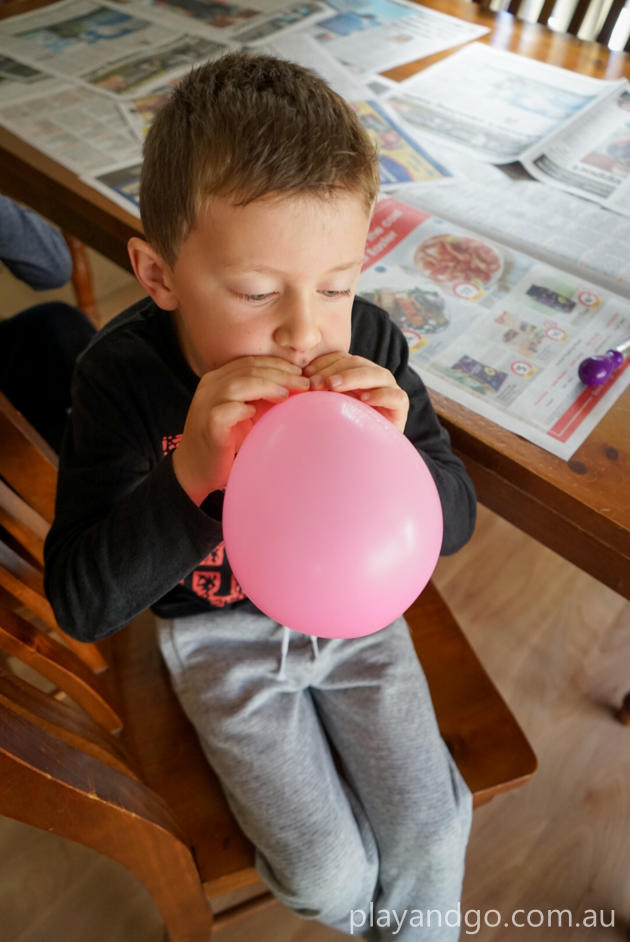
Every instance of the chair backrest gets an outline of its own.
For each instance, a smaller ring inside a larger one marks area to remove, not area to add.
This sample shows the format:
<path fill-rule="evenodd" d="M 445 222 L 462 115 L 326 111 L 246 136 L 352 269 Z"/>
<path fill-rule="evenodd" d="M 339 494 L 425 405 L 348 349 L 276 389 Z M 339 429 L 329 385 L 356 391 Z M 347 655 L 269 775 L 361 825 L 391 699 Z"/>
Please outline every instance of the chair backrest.
<path fill-rule="evenodd" d="M 57 456 L 10 402 L 0 394 L 0 814 L 45 829 L 105 853 L 135 873 L 154 897 L 169 928 L 172 942 L 206 942 L 213 920 L 190 844 L 163 797 L 148 785 L 143 760 L 133 747 L 134 735 L 121 735 L 134 727 L 124 709 L 131 699 L 149 715 L 154 711 L 141 690 L 146 661 L 136 638 L 137 662 L 130 667 L 126 690 L 118 680 L 124 669 L 107 643 L 89 644 L 76 642 L 60 630 L 43 590 L 42 545 L 53 517 L 57 472 Z M 230 824 L 224 831 L 230 841 L 237 830 L 218 787 L 209 770 L 200 799 L 211 809 L 214 801 Z M 185 719 L 180 711 L 166 752 L 178 759 L 184 739 L 199 753 L 198 766 L 206 766 L 191 729 L 181 732 Z M 244 841 L 236 867 L 253 872 L 251 847 Z M 164 709 L 171 694 L 162 675 L 159 692 L 154 675 L 152 688 Z M 155 646 L 150 633 L 141 635 L 147 650 Z"/>
<path fill-rule="evenodd" d="M 565 18 L 569 15 L 568 23 L 562 31 L 575 36 L 581 33 L 581 38 L 594 40 L 604 45 L 608 46 L 614 30 L 625 7 L 625 0 L 612 0 L 611 4 L 603 0 L 565 0 L 543 0 L 535 21 L 547 27 L 554 16 Z M 472 0 L 487 9 L 505 10 L 517 17 L 529 20 L 531 5 L 528 0 L 501 0 L 498 7 L 490 0 Z M 624 47 L 625 51 L 630 51 L 630 38 L 628 38 Z"/>
<path fill-rule="evenodd" d="M 4 395 L 0 393 L 0 581 L 1 600 L 13 610 L 25 605 L 74 652 L 76 656 L 94 671 L 104 671 L 107 666 L 103 653 L 94 645 L 81 644 L 61 633 L 43 588 L 43 541 L 53 517 L 57 475 L 57 456 L 29 423 L 12 405 Z"/>

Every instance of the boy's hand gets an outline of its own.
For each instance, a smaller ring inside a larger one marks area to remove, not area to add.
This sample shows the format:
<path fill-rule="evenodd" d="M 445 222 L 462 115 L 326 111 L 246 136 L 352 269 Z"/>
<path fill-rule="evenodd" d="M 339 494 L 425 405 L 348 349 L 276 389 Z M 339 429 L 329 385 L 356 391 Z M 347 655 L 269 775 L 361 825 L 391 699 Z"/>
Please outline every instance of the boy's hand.
<path fill-rule="evenodd" d="M 310 378 L 312 389 L 331 389 L 338 392 L 348 393 L 372 406 L 400 430 L 404 431 L 409 408 L 409 400 L 405 391 L 399 387 L 392 373 L 388 370 L 365 358 L 342 352 L 332 352 L 314 359 L 304 370 L 304 375 Z"/>
<path fill-rule="evenodd" d="M 234 360 L 215 370 L 205 373 L 201 378 L 189 409 L 181 441 L 174 453 L 173 462 L 175 474 L 181 486 L 196 504 L 200 505 L 210 492 L 225 486 L 236 454 L 242 442 L 254 423 L 268 407 L 267 403 L 275 403 L 285 400 L 291 390 L 305 390 L 309 383 L 301 374 L 300 368 L 279 357 L 250 356 Z"/>

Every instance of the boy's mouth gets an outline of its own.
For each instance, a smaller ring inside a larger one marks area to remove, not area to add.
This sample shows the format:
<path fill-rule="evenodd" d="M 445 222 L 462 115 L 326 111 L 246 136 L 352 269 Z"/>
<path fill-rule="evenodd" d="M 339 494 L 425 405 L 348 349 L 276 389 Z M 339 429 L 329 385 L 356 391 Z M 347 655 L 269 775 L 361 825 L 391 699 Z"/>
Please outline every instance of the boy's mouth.
<path fill-rule="evenodd" d="M 302 354 L 300 355 L 286 357 L 287 360 L 294 365 L 301 367 L 303 370 L 310 363 L 313 358 L 306 354 Z"/>

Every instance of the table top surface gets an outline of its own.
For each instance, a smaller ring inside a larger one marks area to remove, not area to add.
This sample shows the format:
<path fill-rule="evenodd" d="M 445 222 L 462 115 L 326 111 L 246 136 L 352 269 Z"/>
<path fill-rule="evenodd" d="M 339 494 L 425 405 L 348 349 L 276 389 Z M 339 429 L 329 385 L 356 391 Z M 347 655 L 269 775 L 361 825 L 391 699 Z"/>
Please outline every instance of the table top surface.
<path fill-rule="evenodd" d="M 454 448 L 465 461 L 483 503 L 623 595 L 630 599 L 630 392 L 628 388 L 568 463 L 437 393 L 430 394 L 441 420 L 450 432 Z M 30 205 L 51 220 L 127 269 L 126 239 L 142 231 L 139 220 L 86 185 L 71 172 L 0 127 L 0 177 L 3 192 Z M 606 79 L 630 77 L 630 55 L 608 51 L 605 47 L 515 19 L 508 13 L 495 14 L 465 0 L 424 0 L 423 5 L 490 27 L 490 33 L 480 39 L 487 44 L 582 73 Z M 438 61 L 453 50 L 401 66 L 384 74 L 399 80 Z M 39 0 L 28 1 L 0 6 L 0 15 L 41 5 Z"/>

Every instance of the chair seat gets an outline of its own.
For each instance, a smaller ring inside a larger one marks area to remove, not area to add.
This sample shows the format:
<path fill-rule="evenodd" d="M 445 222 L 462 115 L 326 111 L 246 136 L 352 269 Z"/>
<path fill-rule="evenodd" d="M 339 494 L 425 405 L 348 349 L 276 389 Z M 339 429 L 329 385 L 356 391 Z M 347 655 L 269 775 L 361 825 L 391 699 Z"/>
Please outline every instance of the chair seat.
<path fill-rule="evenodd" d="M 103 643 L 119 686 L 121 705 L 127 720 L 123 738 L 131 754 L 137 757 L 140 776 L 165 802 L 185 834 L 193 836 L 195 859 L 208 896 L 215 896 L 258 882 L 259 877 L 254 868 L 254 852 L 252 846 L 239 829 L 230 812 L 218 781 L 204 757 L 195 732 L 173 692 L 168 674 L 155 639 L 154 617 L 148 611 Z"/>
<path fill-rule="evenodd" d="M 155 640 L 155 624 L 150 612 L 144 614 L 104 643 L 120 689 L 122 713 L 128 718 L 124 738 L 132 755 L 138 756 L 140 776 L 166 803 L 185 834 L 194 835 L 194 855 L 208 895 L 213 896 L 258 882 L 252 847 L 234 822 L 217 779 L 206 761 L 194 731 L 171 689 L 169 677 Z M 512 714 L 497 691 L 435 587 L 430 584 L 406 614 L 414 643 L 428 680 L 439 721 L 440 730 L 474 796 L 475 804 L 481 804 L 499 793 L 524 783 L 536 771 L 536 758 Z"/>
<path fill-rule="evenodd" d="M 416 651 L 428 681 L 441 733 L 473 795 L 476 807 L 499 794 L 522 785 L 532 777 L 537 768 L 536 756 L 514 716 L 489 677 L 462 630 L 433 584 L 429 584 L 406 613 Z"/>

